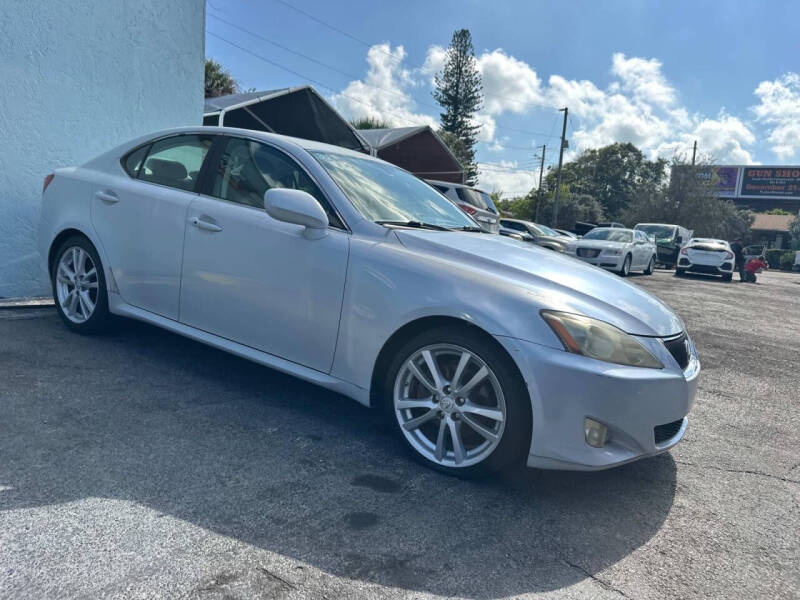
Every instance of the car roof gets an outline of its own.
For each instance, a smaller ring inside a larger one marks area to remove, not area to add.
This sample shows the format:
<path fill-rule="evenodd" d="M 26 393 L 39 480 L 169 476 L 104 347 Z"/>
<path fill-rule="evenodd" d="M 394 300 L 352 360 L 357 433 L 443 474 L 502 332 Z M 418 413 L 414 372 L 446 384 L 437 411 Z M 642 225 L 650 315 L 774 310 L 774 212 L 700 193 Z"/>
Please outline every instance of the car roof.
<path fill-rule="evenodd" d="M 633 229 L 628 228 L 612 227 L 596 227 L 591 230 L 592 231 L 603 230 L 609 230 L 619 232 L 628 232 L 633 233 L 636 231 Z"/>

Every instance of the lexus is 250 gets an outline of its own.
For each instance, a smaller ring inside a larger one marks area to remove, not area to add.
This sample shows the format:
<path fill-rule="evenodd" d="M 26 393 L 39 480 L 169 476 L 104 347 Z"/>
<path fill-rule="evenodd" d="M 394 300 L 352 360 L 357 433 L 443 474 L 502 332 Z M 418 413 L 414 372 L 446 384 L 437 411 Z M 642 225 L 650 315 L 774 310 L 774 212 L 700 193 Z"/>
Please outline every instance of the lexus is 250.
<path fill-rule="evenodd" d="M 573 258 L 482 232 L 471 218 L 420 179 L 381 160 L 334 146 L 247 130 L 196 127 L 164 131 L 133 140 L 77 167 L 59 169 L 45 178 L 40 225 L 41 254 L 51 278 L 57 310 L 68 328 L 80 333 L 102 330 L 114 314 L 142 320 L 342 393 L 383 412 L 412 454 L 428 466 L 459 476 L 478 476 L 515 463 L 544 468 L 602 469 L 663 452 L 683 438 L 701 367 L 682 320 L 664 303 L 638 287 Z"/>

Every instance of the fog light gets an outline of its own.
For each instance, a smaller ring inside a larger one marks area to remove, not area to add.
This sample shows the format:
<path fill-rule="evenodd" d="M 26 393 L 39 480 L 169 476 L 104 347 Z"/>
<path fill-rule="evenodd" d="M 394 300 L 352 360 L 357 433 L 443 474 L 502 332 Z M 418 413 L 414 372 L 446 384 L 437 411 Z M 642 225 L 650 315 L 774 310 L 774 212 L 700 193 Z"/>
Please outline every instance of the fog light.
<path fill-rule="evenodd" d="M 601 423 L 589 418 L 585 418 L 584 425 L 586 443 L 593 447 L 600 448 L 604 447 L 608 439 L 608 428 Z"/>

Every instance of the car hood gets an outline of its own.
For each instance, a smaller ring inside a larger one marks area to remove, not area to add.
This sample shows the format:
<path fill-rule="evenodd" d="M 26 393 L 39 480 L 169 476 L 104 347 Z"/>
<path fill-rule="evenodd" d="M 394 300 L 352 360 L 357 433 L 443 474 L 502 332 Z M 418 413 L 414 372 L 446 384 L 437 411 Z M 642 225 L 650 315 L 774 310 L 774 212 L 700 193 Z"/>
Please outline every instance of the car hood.
<path fill-rule="evenodd" d="M 496 235 L 454 232 L 449 233 L 397 229 L 396 234 L 403 245 L 423 256 L 457 262 L 459 267 L 479 271 L 481 276 L 503 279 L 504 286 L 519 286 L 530 294 L 531 301 L 541 308 L 578 313 L 607 322 L 633 335 L 665 337 L 683 332 L 684 324 L 671 308 L 643 289 L 599 268 L 583 263 L 577 259 Z"/>
<path fill-rule="evenodd" d="M 617 249 L 625 247 L 627 244 L 621 242 L 617 242 L 602 240 L 580 240 L 576 242 L 576 247 L 585 248 L 610 249 Z"/>

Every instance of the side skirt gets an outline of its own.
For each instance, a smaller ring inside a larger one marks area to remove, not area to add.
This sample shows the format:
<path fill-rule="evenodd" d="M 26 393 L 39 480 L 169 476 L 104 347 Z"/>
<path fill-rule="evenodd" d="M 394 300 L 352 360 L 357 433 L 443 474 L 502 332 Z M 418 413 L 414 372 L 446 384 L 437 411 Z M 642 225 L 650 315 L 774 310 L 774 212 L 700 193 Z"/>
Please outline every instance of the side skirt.
<path fill-rule="evenodd" d="M 249 360 L 342 394 L 366 406 L 370 406 L 369 391 L 353 384 L 307 367 L 192 327 L 133 306 L 123 301 L 118 294 L 109 291 L 109 310 L 114 314 L 145 322 Z"/>

